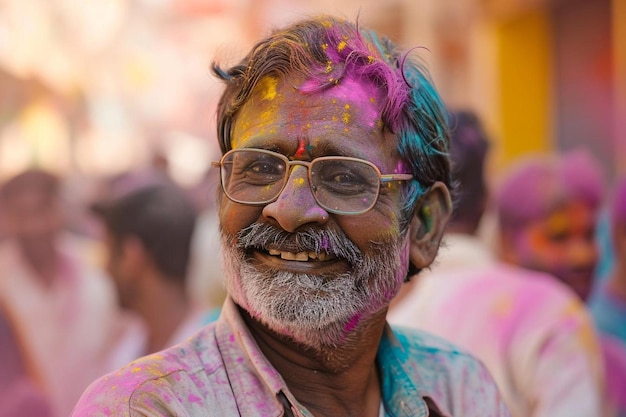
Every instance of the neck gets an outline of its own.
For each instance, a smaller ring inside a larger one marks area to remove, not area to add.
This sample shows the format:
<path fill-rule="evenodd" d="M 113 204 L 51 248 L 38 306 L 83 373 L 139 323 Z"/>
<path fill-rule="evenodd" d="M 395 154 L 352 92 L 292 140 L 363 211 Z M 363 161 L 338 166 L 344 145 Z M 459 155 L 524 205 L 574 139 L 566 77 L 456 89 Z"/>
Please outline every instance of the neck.
<path fill-rule="evenodd" d="M 155 279 L 147 280 L 147 285 L 134 308 L 138 314 L 142 317 L 147 326 L 148 332 L 148 342 L 146 348 L 146 354 L 153 353 L 161 350 L 166 347 L 177 330 L 185 320 L 190 310 L 190 304 L 183 288 L 181 288 L 162 277 L 156 277 Z"/>
<path fill-rule="evenodd" d="M 315 416 L 351 416 L 378 417 L 381 398 L 380 380 L 375 360 L 379 342 L 385 326 L 385 309 L 366 322 L 358 325 L 350 336 L 349 341 L 345 345 L 313 349 L 299 345 L 283 336 L 278 335 L 242 311 L 242 315 L 264 355 L 283 377 L 292 395 Z"/>

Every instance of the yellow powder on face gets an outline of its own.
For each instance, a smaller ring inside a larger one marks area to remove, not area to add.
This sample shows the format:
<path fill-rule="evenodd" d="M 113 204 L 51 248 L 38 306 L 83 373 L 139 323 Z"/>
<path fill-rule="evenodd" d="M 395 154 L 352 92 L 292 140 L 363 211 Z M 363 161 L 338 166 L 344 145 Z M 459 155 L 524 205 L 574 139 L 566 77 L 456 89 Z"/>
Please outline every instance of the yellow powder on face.
<path fill-rule="evenodd" d="M 343 120 L 344 124 L 348 124 L 350 121 L 351 117 L 350 113 L 345 112 L 344 114 L 343 112 Z"/>
<path fill-rule="evenodd" d="M 327 64 L 325 69 L 325 73 L 330 73 L 332 70 L 332 65 L 331 61 L 327 61 Z"/>
<path fill-rule="evenodd" d="M 275 77 L 266 76 L 260 80 L 258 85 L 256 88 L 261 92 L 261 96 L 262 100 L 273 100 L 276 96 L 277 92 L 276 90 L 278 81 Z"/>
<path fill-rule="evenodd" d="M 303 186 L 305 182 L 304 178 L 295 178 L 293 181 L 295 186 L 300 187 L 302 187 Z"/>
<path fill-rule="evenodd" d="M 341 41 L 338 46 L 337 50 L 340 52 L 344 49 L 346 45 L 347 45 L 345 41 Z"/>
<path fill-rule="evenodd" d="M 549 230 L 554 233 L 558 233 L 566 231 L 570 223 L 567 214 L 562 212 L 558 212 L 550 216 L 548 220 L 547 225 Z"/>

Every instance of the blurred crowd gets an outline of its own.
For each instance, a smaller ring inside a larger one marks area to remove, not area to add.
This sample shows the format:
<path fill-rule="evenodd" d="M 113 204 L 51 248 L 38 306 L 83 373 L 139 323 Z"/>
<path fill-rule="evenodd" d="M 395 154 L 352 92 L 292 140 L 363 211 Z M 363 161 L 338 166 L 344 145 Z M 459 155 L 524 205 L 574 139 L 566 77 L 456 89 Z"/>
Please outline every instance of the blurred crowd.
<path fill-rule="evenodd" d="M 83 391 L 92 380 L 140 357 L 179 342 L 215 318 L 224 296 L 221 284 L 218 239 L 214 208 L 215 185 L 209 176 L 199 189 L 185 189 L 170 178 L 162 164 L 122 173 L 94 184 L 93 201 L 70 202 L 64 190 L 66 180 L 42 169 L 32 168 L 7 179 L 0 188 L 2 237 L 0 249 L 0 416 L 67 416 Z"/>

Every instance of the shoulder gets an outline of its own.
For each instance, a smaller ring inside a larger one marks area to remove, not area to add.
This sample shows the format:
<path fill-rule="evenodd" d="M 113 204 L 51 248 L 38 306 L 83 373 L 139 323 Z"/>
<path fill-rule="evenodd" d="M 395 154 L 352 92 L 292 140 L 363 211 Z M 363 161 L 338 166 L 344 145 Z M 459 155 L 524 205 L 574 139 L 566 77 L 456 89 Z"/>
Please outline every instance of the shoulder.
<path fill-rule="evenodd" d="M 490 373 L 482 362 L 469 352 L 439 337 L 420 330 L 398 327 L 393 327 L 394 339 L 390 340 L 389 353 L 380 361 L 386 361 L 383 365 L 394 368 L 405 376 L 394 378 L 400 380 L 407 378 L 416 388 L 423 398 L 430 398 L 445 415 L 485 416 L 509 416 L 508 410 Z"/>
<path fill-rule="evenodd" d="M 72 416 L 129 416 L 132 410 L 143 410 L 151 415 L 149 411 L 157 408 L 170 410 L 179 406 L 182 396 L 193 392 L 202 381 L 204 375 L 214 373 L 220 366 L 219 353 L 211 341 L 214 337 L 214 325 L 210 324 L 184 342 L 154 354 L 143 357 L 93 382 L 83 394 L 75 408 Z"/>
<path fill-rule="evenodd" d="M 391 342 L 394 355 L 402 361 L 412 362 L 413 361 L 419 362 L 420 367 L 426 366 L 440 368 L 461 364 L 472 367 L 473 366 L 480 367 L 483 365 L 472 354 L 453 343 L 445 339 L 421 330 L 400 326 L 392 326 L 393 332 L 395 339 L 395 343 Z"/>

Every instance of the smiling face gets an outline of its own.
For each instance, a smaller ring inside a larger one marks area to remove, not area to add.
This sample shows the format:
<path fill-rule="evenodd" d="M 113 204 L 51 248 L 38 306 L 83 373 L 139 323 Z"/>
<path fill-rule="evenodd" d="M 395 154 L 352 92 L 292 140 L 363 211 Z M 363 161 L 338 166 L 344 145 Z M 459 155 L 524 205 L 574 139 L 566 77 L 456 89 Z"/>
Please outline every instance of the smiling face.
<path fill-rule="evenodd" d="M 595 225 L 595 211 L 582 201 L 573 200 L 553 211 L 545 218 L 531 222 L 513 238 L 513 250 L 509 257 L 521 266 L 550 273 L 574 290 L 584 301 L 591 291 L 594 270 L 598 256 L 594 235 Z"/>
<path fill-rule="evenodd" d="M 408 266 L 408 240 L 400 229 L 400 208 L 402 201 L 399 181 L 382 185 L 377 203 L 370 211 L 359 215 L 337 215 L 329 213 L 317 204 L 310 188 L 306 167 L 298 165 L 292 168 L 286 186 L 276 201 L 262 206 L 252 206 L 235 203 L 222 196 L 220 214 L 223 245 L 226 257 L 227 287 L 234 300 L 254 317 L 278 333 L 290 336 L 298 342 L 314 346 L 339 344 L 359 322 L 385 307 L 398 290 L 406 274 Z M 303 93 L 293 88 L 307 85 L 300 80 L 289 77 L 280 79 L 264 78 L 238 114 L 232 129 L 232 149 L 253 148 L 271 150 L 292 159 L 307 161 L 324 156 L 348 156 L 371 161 L 384 174 L 409 172 L 396 153 L 396 138 L 383 132 L 379 109 L 381 98 L 377 90 L 369 83 L 361 84 L 347 77 L 339 84 L 322 92 Z"/>

